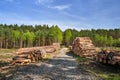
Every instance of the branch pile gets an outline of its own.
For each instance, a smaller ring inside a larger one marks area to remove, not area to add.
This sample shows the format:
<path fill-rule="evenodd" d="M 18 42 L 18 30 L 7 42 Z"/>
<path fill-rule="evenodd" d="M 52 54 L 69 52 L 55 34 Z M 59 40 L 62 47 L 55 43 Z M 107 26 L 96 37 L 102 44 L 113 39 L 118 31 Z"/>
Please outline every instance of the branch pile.
<path fill-rule="evenodd" d="M 94 45 L 92 43 L 91 39 L 88 37 L 77 37 L 73 42 L 72 47 L 72 51 L 76 54 L 80 56 L 91 57 L 91 56 L 95 56 L 96 55 L 96 51 Z"/>
<path fill-rule="evenodd" d="M 45 57 L 46 53 L 52 53 L 60 49 L 60 44 L 58 43 L 53 43 L 53 45 L 49 46 L 36 47 L 26 48 L 22 48 L 18 49 L 18 51 L 16 53 L 17 55 L 13 57 L 12 65 L 13 64 L 19 63 L 23 64 L 28 63 L 35 62 L 39 60 L 41 60 Z"/>

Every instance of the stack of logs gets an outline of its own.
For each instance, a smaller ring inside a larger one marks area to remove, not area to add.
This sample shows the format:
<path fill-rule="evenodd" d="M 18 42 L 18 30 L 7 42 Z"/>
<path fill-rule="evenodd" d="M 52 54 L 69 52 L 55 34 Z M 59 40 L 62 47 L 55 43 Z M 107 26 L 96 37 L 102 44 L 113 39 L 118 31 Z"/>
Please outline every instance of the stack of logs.
<path fill-rule="evenodd" d="M 112 65 L 116 64 L 120 64 L 120 51 L 115 51 L 111 50 L 113 51 L 107 50 L 103 50 L 97 54 L 96 59 L 97 61 L 107 64 L 112 64 Z"/>
<path fill-rule="evenodd" d="M 17 55 L 13 57 L 12 65 L 13 64 L 19 63 L 23 64 L 28 63 L 35 62 L 39 60 L 41 60 L 45 57 L 46 53 L 52 53 L 60 49 L 60 44 L 58 43 L 53 43 L 53 45 L 49 46 L 36 47 L 26 48 L 22 48 L 18 49 L 18 51 L 16 53 Z"/>
<path fill-rule="evenodd" d="M 80 56 L 89 57 L 97 55 L 96 54 L 96 50 L 93 44 L 92 43 L 91 39 L 88 37 L 76 37 L 76 38 L 73 42 L 72 47 L 72 51 L 76 54 Z"/>
<path fill-rule="evenodd" d="M 72 47 L 72 51 L 76 54 L 83 57 L 90 57 L 88 58 L 92 57 L 90 58 L 95 57 L 98 62 L 101 62 L 107 64 L 114 64 L 112 65 L 117 64 L 119 64 L 120 66 L 120 51 L 106 50 L 102 50 L 99 52 L 96 51 L 96 49 L 92 43 L 91 39 L 88 37 L 77 37 L 73 42 Z"/>

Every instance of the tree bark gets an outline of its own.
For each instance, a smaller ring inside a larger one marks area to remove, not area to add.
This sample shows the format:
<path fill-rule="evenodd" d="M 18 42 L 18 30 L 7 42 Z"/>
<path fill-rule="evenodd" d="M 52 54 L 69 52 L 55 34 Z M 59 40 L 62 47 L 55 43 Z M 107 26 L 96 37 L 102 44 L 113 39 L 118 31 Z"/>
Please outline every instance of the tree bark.
<path fill-rule="evenodd" d="M 5 44 L 6 42 L 6 50 L 8 47 L 8 40 L 7 38 Z"/>
<path fill-rule="evenodd" d="M 16 47 L 16 43 L 15 45 L 16 41 L 14 41 L 14 48 Z"/>
<path fill-rule="evenodd" d="M 24 41 L 20 40 L 20 48 L 22 48 L 23 42 Z"/>
<path fill-rule="evenodd" d="M 0 46 L 2 49 L 2 42 L 1 40 Z"/>

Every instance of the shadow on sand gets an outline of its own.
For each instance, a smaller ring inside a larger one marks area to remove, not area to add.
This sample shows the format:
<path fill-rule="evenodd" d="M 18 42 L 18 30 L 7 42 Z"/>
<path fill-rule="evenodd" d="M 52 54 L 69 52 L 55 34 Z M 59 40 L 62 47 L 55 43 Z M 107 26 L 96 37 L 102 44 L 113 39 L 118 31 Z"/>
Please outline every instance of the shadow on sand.
<path fill-rule="evenodd" d="M 96 78 L 97 77 L 89 73 L 80 67 L 79 67 L 77 62 L 74 60 L 72 56 L 74 56 L 71 53 L 67 52 L 67 57 L 57 57 L 44 62 L 35 63 L 27 65 L 15 66 L 17 67 L 9 72 L 9 73 L 13 75 L 10 76 L 5 78 L 7 79 L 5 80 L 34 80 L 32 79 L 39 80 L 91 80 L 89 79 L 95 80 Z"/>

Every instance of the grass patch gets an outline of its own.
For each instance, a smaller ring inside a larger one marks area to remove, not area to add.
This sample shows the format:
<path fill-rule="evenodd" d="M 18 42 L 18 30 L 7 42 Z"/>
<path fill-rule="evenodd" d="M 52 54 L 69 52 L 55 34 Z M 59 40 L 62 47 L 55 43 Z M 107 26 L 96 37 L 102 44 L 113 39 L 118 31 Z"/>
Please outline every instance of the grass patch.
<path fill-rule="evenodd" d="M 3 67 L 8 65 L 12 59 L 15 54 L 14 55 L 15 49 L 0 49 L 0 67 Z"/>
<path fill-rule="evenodd" d="M 80 57 L 79 55 L 73 54 L 75 53 L 71 51 L 66 53 L 68 54 L 66 55 L 73 56 L 73 58 L 75 58 L 78 63 L 85 62 L 88 60 L 88 59 L 84 57 Z"/>
<path fill-rule="evenodd" d="M 111 50 L 120 51 L 120 47 L 100 47 L 101 49 L 106 50 Z"/>
<path fill-rule="evenodd" d="M 45 59 L 49 59 L 53 58 L 54 55 L 49 53 L 47 55 L 46 53 Z"/>
<path fill-rule="evenodd" d="M 78 63 L 85 62 L 88 60 L 87 58 L 78 56 L 79 55 L 74 55 L 74 59 L 75 57 Z"/>
<path fill-rule="evenodd" d="M 12 53 L 16 51 L 15 49 L 0 49 L 0 54 L 3 53 Z"/>
<path fill-rule="evenodd" d="M 46 57 L 45 55 L 44 60 L 48 60 L 53 58 L 54 57 L 59 54 L 59 49 L 58 51 L 51 53 L 46 53 Z"/>
<path fill-rule="evenodd" d="M 112 74 L 114 75 L 109 75 L 109 77 L 105 79 L 108 80 L 120 80 L 120 75 Z"/>
<path fill-rule="evenodd" d="M 12 58 L 14 55 L 15 49 L 0 49 L 0 60 L 6 60 L 4 59 L 8 60 L 6 59 L 12 59 Z"/>
<path fill-rule="evenodd" d="M 0 59 L 2 60 L 5 59 L 9 59 L 7 58 L 12 59 L 13 55 L 7 54 L 6 55 L 4 54 L 5 55 L 0 55 Z"/>

